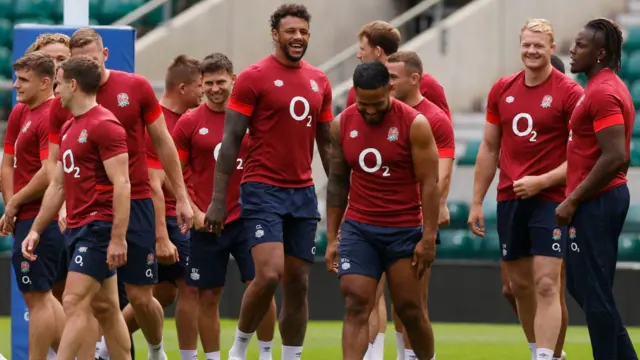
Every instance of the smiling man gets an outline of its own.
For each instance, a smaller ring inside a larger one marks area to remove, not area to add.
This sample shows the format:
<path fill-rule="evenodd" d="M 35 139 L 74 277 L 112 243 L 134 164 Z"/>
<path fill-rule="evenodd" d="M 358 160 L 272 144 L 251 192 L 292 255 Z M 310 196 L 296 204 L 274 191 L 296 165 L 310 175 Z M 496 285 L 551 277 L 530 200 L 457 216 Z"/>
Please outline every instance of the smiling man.
<path fill-rule="evenodd" d="M 533 19 L 524 24 L 520 34 L 520 53 L 525 69 L 496 82 L 489 93 L 484 138 L 476 161 L 473 198 L 469 219 L 469 227 L 478 236 L 483 237 L 485 233 L 482 206 L 483 200 L 496 172 L 498 159 L 501 167 L 497 199 L 498 231 L 503 263 L 518 306 L 518 314 L 528 341 L 533 359 L 552 359 L 562 324 L 562 308 L 560 295 L 562 262 L 567 232 L 565 227 L 556 225 L 554 210 L 564 198 L 566 171 L 566 146 L 569 138 L 568 123 L 574 108 L 583 92 L 580 86 L 551 65 L 551 56 L 555 49 L 553 30 L 547 19 Z"/>

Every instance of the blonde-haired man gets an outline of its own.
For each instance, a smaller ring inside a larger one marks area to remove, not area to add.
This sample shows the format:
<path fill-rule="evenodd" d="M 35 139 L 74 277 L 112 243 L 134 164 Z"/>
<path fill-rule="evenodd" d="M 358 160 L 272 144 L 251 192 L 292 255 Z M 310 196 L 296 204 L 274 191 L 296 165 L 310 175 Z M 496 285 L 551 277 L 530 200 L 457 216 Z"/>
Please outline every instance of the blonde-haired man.
<path fill-rule="evenodd" d="M 566 164 L 566 146 L 569 138 L 568 121 L 583 92 L 579 85 L 552 66 L 551 57 L 556 47 L 552 27 L 546 19 L 535 19 L 527 22 L 520 31 L 520 54 L 525 70 L 498 80 L 489 92 L 484 138 L 476 161 L 473 198 L 468 225 L 476 235 L 483 237 L 485 233 L 482 203 L 495 174 L 499 160 L 501 170 L 497 198 L 498 232 L 503 262 L 509 283 L 518 305 L 518 315 L 528 340 L 533 359 L 560 359 L 554 352 L 562 325 L 561 281 L 563 256 L 567 237 L 567 227 L 556 226 L 555 209 L 565 196 Z"/>

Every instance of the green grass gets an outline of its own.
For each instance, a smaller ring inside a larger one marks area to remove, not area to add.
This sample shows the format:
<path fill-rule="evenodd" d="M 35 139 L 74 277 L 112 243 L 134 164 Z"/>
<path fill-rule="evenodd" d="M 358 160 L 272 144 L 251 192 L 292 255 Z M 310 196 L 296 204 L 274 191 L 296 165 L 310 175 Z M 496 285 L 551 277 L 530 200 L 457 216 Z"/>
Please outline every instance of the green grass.
<path fill-rule="evenodd" d="M 527 359 L 528 347 L 519 326 L 513 325 L 454 324 L 436 323 L 434 327 L 438 359 L 450 360 Z M 310 324 L 307 333 L 303 356 L 305 360 L 341 359 L 341 326 L 340 322 L 323 322 L 315 321 Z M 585 327 L 571 327 L 568 331 L 565 349 L 570 360 L 582 360 L 592 358 L 588 334 Z M 164 343 L 169 359 L 180 359 L 174 320 L 169 319 L 165 322 Z M 232 341 L 237 320 L 222 320 L 222 358 L 226 360 L 226 354 Z M 385 359 L 395 359 L 395 338 L 393 327 L 389 324 L 385 341 Z M 135 333 L 136 359 L 141 360 L 147 359 L 147 347 L 142 334 Z M 10 318 L 0 318 L 0 339 L 8 339 L 10 334 Z M 10 342 L 0 340 L 0 352 L 10 359 Z M 280 359 L 280 340 L 277 331 L 274 343 L 274 360 Z M 636 344 L 640 344 L 640 328 L 629 328 L 632 340 Z M 252 340 L 248 359 L 253 360 L 258 359 L 256 340 Z M 201 353 L 200 358 L 204 358 Z"/>

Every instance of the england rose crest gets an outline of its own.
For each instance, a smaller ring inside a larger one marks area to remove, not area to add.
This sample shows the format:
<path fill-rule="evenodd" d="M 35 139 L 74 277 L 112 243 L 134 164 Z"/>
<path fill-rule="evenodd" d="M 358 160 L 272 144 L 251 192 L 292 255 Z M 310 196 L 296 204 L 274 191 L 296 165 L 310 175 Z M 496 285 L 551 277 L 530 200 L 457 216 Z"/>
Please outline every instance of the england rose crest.
<path fill-rule="evenodd" d="M 553 240 L 557 241 L 560 240 L 561 236 L 561 230 L 557 228 L 553 230 Z"/>
<path fill-rule="evenodd" d="M 151 253 L 149 253 L 147 257 L 147 265 L 152 265 L 154 262 L 154 255 Z"/>
<path fill-rule="evenodd" d="M 125 93 L 119 93 L 117 96 L 118 107 L 125 107 L 129 105 L 129 96 Z"/>
<path fill-rule="evenodd" d="M 28 262 L 27 261 L 23 261 L 21 264 L 21 272 L 24 273 L 28 273 L 30 270 L 30 266 Z"/>
<path fill-rule="evenodd" d="M 398 140 L 399 134 L 398 129 L 395 127 L 391 127 L 389 130 L 387 139 L 392 142 Z"/>

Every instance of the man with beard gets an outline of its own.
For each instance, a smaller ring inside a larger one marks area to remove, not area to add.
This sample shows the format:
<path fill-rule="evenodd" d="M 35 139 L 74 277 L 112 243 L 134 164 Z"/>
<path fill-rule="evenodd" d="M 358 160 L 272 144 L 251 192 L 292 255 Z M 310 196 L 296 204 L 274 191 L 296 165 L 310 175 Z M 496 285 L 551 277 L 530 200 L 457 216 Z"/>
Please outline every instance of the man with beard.
<path fill-rule="evenodd" d="M 254 278 L 254 267 L 250 243 L 244 233 L 240 212 L 240 183 L 243 175 L 248 136 L 245 136 L 229 186 L 229 195 L 227 199 L 227 217 L 225 227 L 220 238 L 208 231 L 204 225 L 204 214 L 211 198 L 214 169 L 210 164 L 215 162 L 218 155 L 223 135 L 226 105 L 235 79 L 232 62 L 223 54 L 215 53 L 206 57 L 201 64 L 204 91 L 206 96 L 205 103 L 180 118 L 173 132 L 173 136 L 183 166 L 189 169 L 191 174 L 187 180 L 190 188 L 199 190 L 192 193 L 192 205 L 195 216 L 195 229 L 191 234 L 191 242 L 187 284 L 199 289 L 198 326 L 206 360 L 220 360 L 220 329 L 219 306 L 225 281 L 230 254 L 234 257 L 243 281 L 248 285 Z M 272 346 L 276 314 L 275 300 L 273 301 L 270 310 L 257 329 L 260 360 L 271 360 Z M 197 353 L 194 349 L 193 353 L 194 359 Z"/>
<path fill-rule="evenodd" d="M 315 234 L 320 217 L 311 169 L 315 138 L 326 172 L 328 168 L 329 145 L 329 126 L 333 116 L 331 108 L 332 97 L 330 84 L 325 74 L 302 60 L 310 37 L 309 22 L 311 17 L 305 5 L 286 4 L 280 6 L 272 15 L 270 21 L 275 49 L 275 53 L 250 66 L 238 76 L 226 110 L 223 140 L 215 167 L 213 196 L 204 223 L 220 236 L 225 223 L 228 190 L 243 139 L 249 127 L 249 143 L 241 189 L 242 217 L 245 234 L 251 243 L 255 269 L 255 278 L 244 294 L 235 340 L 229 354 L 232 360 L 245 359 L 248 342 L 269 309 L 278 284 L 283 286 L 283 301 L 279 324 L 283 345 L 282 360 L 300 359 L 308 320 L 307 290 L 309 269 L 315 257 Z"/>
<path fill-rule="evenodd" d="M 380 61 L 358 64 L 353 77 L 356 94 L 356 104 L 346 109 L 331 125 L 332 154 L 327 192 L 327 248 L 325 258 L 327 270 L 339 272 L 341 290 L 347 300 L 342 338 L 343 360 L 361 360 L 366 353 L 368 341 L 368 318 L 376 302 L 375 295 L 382 272 L 386 273 L 392 300 L 398 316 L 404 325 L 418 359 L 433 359 L 433 346 L 426 341 L 430 330 L 423 299 L 424 291 L 415 291 L 423 286 L 423 278 L 435 256 L 440 196 L 438 185 L 438 151 L 429 123 L 425 117 L 416 110 L 398 100 L 392 99 L 390 93 L 393 88 L 388 70 Z M 340 244 L 337 240 L 338 229 L 343 219 Z"/>

